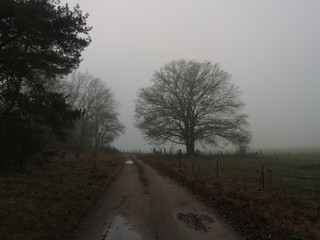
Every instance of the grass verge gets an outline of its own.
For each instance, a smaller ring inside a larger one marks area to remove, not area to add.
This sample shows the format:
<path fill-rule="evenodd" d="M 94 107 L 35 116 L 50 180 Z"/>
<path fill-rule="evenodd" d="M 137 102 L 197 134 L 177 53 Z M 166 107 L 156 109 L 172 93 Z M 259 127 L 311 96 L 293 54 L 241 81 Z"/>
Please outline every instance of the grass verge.
<path fill-rule="evenodd" d="M 246 181 L 233 179 L 219 178 L 203 174 L 195 174 L 190 168 L 185 165 L 181 166 L 176 166 L 169 161 L 156 159 L 150 155 L 140 155 L 139 158 L 144 160 L 162 173 L 172 178 L 195 193 L 207 206 L 214 208 L 217 212 L 225 217 L 230 224 L 234 225 L 237 230 L 241 232 L 249 239 L 289 239 L 293 240 L 320 239 L 320 204 L 311 200 L 291 195 L 287 193 L 267 191 L 262 190 L 257 186 Z"/>
<path fill-rule="evenodd" d="M 148 180 L 145 175 L 144 173 L 144 169 L 143 168 L 137 160 L 137 159 L 133 157 L 136 167 L 137 166 L 139 177 L 139 179 L 142 184 L 145 188 L 147 188 L 149 184 Z"/>
<path fill-rule="evenodd" d="M 123 162 L 119 160 L 120 156 L 104 154 L 99 154 L 95 157 L 88 155 L 77 159 L 70 156 L 63 158 L 54 158 L 46 167 L 41 169 L 37 168 L 30 170 L 27 174 L 4 177 L 0 178 L 0 239 L 31 240 L 66 239 L 68 235 L 72 233 L 79 222 L 92 208 L 97 200 L 121 171 Z"/>

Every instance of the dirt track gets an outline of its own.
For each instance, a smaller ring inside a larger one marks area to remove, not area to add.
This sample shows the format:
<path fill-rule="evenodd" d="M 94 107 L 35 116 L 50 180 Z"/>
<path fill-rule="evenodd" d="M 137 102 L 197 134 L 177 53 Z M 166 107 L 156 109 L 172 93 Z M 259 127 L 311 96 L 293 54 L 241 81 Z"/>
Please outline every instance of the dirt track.
<path fill-rule="evenodd" d="M 126 164 L 123 171 L 117 180 L 113 183 L 108 191 L 101 199 L 98 203 L 95 208 L 81 224 L 74 239 L 79 240 L 150 240 L 172 240 L 203 239 L 218 240 L 244 239 L 241 235 L 235 233 L 231 227 L 221 222 L 211 210 L 207 208 L 190 193 L 170 179 L 160 176 L 155 170 L 136 159 L 137 162 L 143 167 L 145 176 L 148 180 L 148 186 L 146 187 L 139 181 L 137 167 L 135 164 Z M 126 160 L 133 159 L 128 156 L 125 156 Z"/>

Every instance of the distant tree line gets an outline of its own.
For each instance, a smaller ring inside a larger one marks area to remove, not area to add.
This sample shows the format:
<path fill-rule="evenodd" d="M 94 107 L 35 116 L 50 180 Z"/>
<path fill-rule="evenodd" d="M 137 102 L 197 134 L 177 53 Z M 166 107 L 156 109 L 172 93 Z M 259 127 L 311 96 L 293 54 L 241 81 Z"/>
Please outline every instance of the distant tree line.
<path fill-rule="evenodd" d="M 12 168 L 17 171 L 22 171 L 26 163 L 40 154 L 45 155 L 46 146 L 53 140 L 66 140 L 71 135 L 75 135 L 76 129 L 86 126 L 87 130 L 81 134 L 87 134 L 94 137 L 94 146 L 100 147 L 112 141 L 124 128 L 117 120 L 117 115 L 115 111 L 116 103 L 111 92 L 101 80 L 87 81 L 93 86 L 77 95 L 74 86 L 78 83 L 61 80 L 79 66 L 81 59 L 81 52 L 92 42 L 88 34 L 92 27 L 87 26 L 88 14 L 83 14 L 78 5 L 71 10 L 68 5 L 63 6 L 54 0 L 0 0 L 0 172 Z M 83 92 L 87 90 L 91 105 L 83 106 L 85 97 Z M 107 123 L 102 123 L 107 115 L 114 120 Z M 120 130 L 115 132 L 112 127 L 117 125 Z M 84 143 L 80 143 L 78 147 L 83 147 Z M 113 133 L 107 132 L 112 128 Z M 87 136 L 85 141 L 90 141 Z M 81 125 L 82 121 L 87 124 Z"/>
<path fill-rule="evenodd" d="M 91 74 L 87 72 L 85 73 L 75 72 L 65 80 L 63 90 L 69 97 L 68 102 L 73 108 L 82 110 L 81 117 L 77 120 L 74 128 L 69 133 L 72 142 L 76 147 L 77 154 L 80 154 L 82 150 L 87 147 L 102 148 L 107 146 L 115 140 L 119 135 L 119 134 L 124 132 L 125 126 L 118 120 L 119 113 L 116 111 L 119 104 L 115 99 L 110 87 L 109 89 L 104 82 L 98 78 L 96 78 Z"/>

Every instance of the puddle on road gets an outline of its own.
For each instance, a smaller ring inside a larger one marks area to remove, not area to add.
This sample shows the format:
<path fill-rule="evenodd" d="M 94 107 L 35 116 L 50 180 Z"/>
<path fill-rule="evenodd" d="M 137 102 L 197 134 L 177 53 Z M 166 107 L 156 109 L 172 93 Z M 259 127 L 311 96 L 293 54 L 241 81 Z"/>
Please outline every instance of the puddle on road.
<path fill-rule="evenodd" d="M 207 225 L 212 223 L 215 221 L 209 216 L 204 214 L 200 215 L 199 215 L 192 213 L 178 213 L 178 217 L 179 221 L 183 222 L 186 226 L 194 229 L 197 231 L 202 231 L 207 232 L 208 230 L 208 229 Z"/>
<path fill-rule="evenodd" d="M 119 215 L 114 217 L 112 222 L 110 226 L 108 226 L 108 228 L 106 236 L 103 240 L 142 240 L 142 238 L 140 234 L 132 229 L 133 228 L 129 225 L 128 224 L 122 216 Z"/>
<path fill-rule="evenodd" d="M 130 160 L 128 160 L 124 163 L 130 165 L 134 164 L 134 161 Z"/>

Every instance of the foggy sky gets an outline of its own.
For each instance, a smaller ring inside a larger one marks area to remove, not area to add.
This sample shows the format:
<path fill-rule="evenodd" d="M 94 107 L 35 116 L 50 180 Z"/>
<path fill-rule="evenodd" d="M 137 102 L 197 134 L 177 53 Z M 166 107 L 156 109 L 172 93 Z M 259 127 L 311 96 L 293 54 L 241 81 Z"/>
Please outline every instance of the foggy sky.
<path fill-rule="evenodd" d="M 310 147 L 320 147 L 320 0 L 267 0 L 261 1 L 249 0 L 126 0 L 62 0 L 73 6 L 78 2 L 83 12 L 89 13 L 88 24 L 94 28 L 91 32 L 92 44 L 84 51 L 80 71 L 88 71 L 105 81 L 115 94 L 116 99 L 120 102 L 120 119 L 127 127 L 126 133 L 116 141 L 115 146 L 121 149 L 150 149 L 139 132 L 133 125 L 134 103 L 139 88 L 149 86 L 153 73 L 169 61 L 181 59 L 202 61 L 206 60 L 220 64 L 223 69 L 232 75 L 232 81 L 243 91 L 242 100 L 247 104 L 244 110 L 249 116 L 250 129 L 253 134 L 252 147 L 259 148 Z"/>

